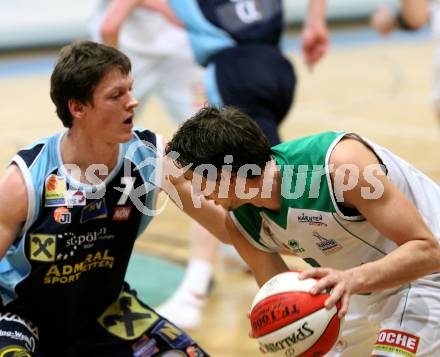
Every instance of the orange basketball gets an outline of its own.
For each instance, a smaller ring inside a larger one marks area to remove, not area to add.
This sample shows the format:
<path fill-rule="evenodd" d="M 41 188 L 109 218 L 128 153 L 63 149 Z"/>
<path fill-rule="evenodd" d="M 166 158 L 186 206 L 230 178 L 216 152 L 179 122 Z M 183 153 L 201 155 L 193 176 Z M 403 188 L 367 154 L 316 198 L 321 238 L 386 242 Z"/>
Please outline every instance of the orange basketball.
<path fill-rule="evenodd" d="M 264 284 L 256 295 L 252 304 L 250 316 L 252 335 L 259 343 L 261 352 L 270 356 L 297 357 L 316 357 L 323 356 L 331 349 L 338 339 L 341 323 L 338 315 L 339 305 L 328 310 L 324 306 L 325 300 L 329 297 L 328 293 L 313 295 L 307 292 L 316 283 L 315 279 L 298 280 L 298 272 L 287 272 L 275 276 Z"/>

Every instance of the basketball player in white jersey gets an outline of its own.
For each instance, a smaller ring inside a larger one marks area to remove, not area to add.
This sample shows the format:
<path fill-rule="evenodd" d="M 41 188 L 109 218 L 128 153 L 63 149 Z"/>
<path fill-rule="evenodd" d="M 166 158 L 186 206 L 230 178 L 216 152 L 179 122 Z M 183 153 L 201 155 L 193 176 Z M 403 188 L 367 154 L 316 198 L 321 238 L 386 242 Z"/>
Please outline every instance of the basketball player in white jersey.
<path fill-rule="evenodd" d="M 273 276 L 289 270 L 279 254 L 287 252 L 297 255 L 314 267 L 303 272 L 301 278 L 320 278 L 310 292 L 316 294 L 325 289 L 331 289 L 331 295 L 324 304 L 329 308 L 341 301 L 340 317 L 346 315 L 345 324 L 338 343 L 328 356 L 360 357 L 440 356 L 439 324 L 440 320 L 440 187 L 411 165 L 384 148 L 355 134 L 342 132 L 327 132 L 283 143 L 271 148 L 259 127 L 246 115 L 235 109 L 210 107 L 204 109 L 183 124 L 169 143 L 168 151 L 180 154 L 176 162 L 182 167 L 190 168 L 185 174 L 202 194 L 230 211 L 226 224 L 233 244 L 251 268 L 260 286 Z M 202 139 L 209 147 L 209 151 L 197 145 Z"/>
<path fill-rule="evenodd" d="M 251 116 L 263 130 L 272 146 L 280 142 L 279 128 L 293 102 L 296 85 L 296 77 L 294 67 L 280 49 L 281 37 L 284 27 L 283 0 L 170 0 L 169 3 L 187 30 L 194 54 L 199 64 L 206 66 L 205 81 L 209 104 L 218 106 L 225 105 L 237 107 Z M 202 306 L 204 293 L 199 282 L 208 282 L 209 262 L 213 264 L 219 241 L 206 236 L 194 235 L 191 246 L 192 256 L 183 280 L 175 294 L 157 309 L 160 313 L 181 326 L 192 327 L 196 326 L 200 316 L 197 309 L 188 307 Z M 302 51 L 305 62 L 310 69 L 323 57 L 328 48 L 328 36 L 325 21 L 325 0 L 309 0 L 302 33 Z M 242 262 L 234 257 L 236 261 Z"/>
<path fill-rule="evenodd" d="M 189 44 L 186 33 L 165 2 L 154 0 L 101 0 L 91 24 L 91 35 L 93 40 L 117 47 L 128 55 L 132 63 L 134 83 L 133 92 L 142 107 L 153 93 L 158 95 L 171 117 L 176 123 L 180 123 L 200 108 L 204 101 L 203 78 L 203 68 L 195 63 Z"/>

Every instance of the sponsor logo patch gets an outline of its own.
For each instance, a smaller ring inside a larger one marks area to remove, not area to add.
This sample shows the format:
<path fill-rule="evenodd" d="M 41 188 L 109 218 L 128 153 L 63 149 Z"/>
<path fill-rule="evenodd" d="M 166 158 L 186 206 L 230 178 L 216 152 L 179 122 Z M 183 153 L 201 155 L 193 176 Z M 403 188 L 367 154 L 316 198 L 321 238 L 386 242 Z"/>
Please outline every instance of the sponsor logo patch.
<path fill-rule="evenodd" d="M 66 180 L 65 177 L 52 174 L 47 177 L 45 183 L 45 207 L 64 206 L 65 204 Z"/>
<path fill-rule="evenodd" d="M 406 357 L 415 357 L 418 349 L 419 343 L 419 337 L 402 331 L 392 330 L 381 330 L 376 341 L 373 352 L 377 355 L 381 355 L 388 356 L 388 354 L 395 356 L 400 355 Z"/>
<path fill-rule="evenodd" d="M 156 340 L 153 338 L 151 339 L 144 335 L 132 345 L 133 355 L 135 357 L 150 357 L 159 352 L 159 349 L 158 349 Z"/>
<path fill-rule="evenodd" d="M 32 357 L 31 352 L 30 352 L 23 347 L 21 346 L 9 346 L 0 350 L 0 357 Z"/>
<path fill-rule="evenodd" d="M 195 343 L 187 334 L 166 320 L 162 320 L 153 328 L 152 333 L 159 336 L 164 340 L 172 347 L 178 349 L 182 349 L 190 345 L 194 345 Z"/>
<path fill-rule="evenodd" d="M 89 249 L 93 248 L 96 242 L 100 240 L 108 240 L 116 238 L 114 234 L 108 234 L 106 227 L 103 227 L 98 230 L 85 232 L 82 234 L 78 235 L 72 232 L 66 232 L 57 235 L 59 240 L 58 243 L 60 248 L 60 244 L 64 244 L 67 249 L 62 252 L 58 252 L 56 260 L 66 260 L 75 255 L 80 247 L 84 249 Z"/>
<path fill-rule="evenodd" d="M 150 329 L 160 318 L 155 312 L 141 305 L 136 298 L 126 292 L 122 292 L 117 301 L 116 301 L 109 306 L 99 318 L 98 321 L 103 328 L 114 335 L 125 340 L 132 340 L 138 338 Z"/>
<path fill-rule="evenodd" d="M 85 206 L 86 204 L 86 199 L 85 192 L 81 190 L 67 190 L 65 193 L 65 205 L 69 207 L 78 206 Z"/>
<path fill-rule="evenodd" d="M 103 219 L 107 218 L 107 214 L 108 214 L 105 202 L 105 199 L 101 199 L 90 203 L 83 208 L 81 214 L 80 223 L 82 224 L 94 219 Z"/>
<path fill-rule="evenodd" d="M 56 250 L 56 235 L 42 234 L 30 234 L 30 259 L 36 261 L 47 262 L 51 262 L 55 260 Z"/>
<path fill-rule="evenodd" d="M 203 352 L 198 347 L 194 346 L 188 346 L 186 350 L 187 355 L 190 357 L 201 357 L 205 356 Z"/>
<path fill-rule="evenodd" d="M 58 207 L 58 208 L 54 210 L 53 216 L 55 221 L 58 223 L 63 224 L 67 224 L 71 223 L 71 214 L 68 208 L 64 207 Z"/>
<path fill-rule="evenodd" d="M 44 278 L 44 284 L 68 284 L 79 280 L 83 273 L 97 269 L 113 269 L 113 266 L 115 258 L 109 255 L 109 250 L 107 249 L 104 251 L 99 251 L 93 254 L 88 254 L 82 261 L 71 264 L 54 264 L 50 266 Z"/>
<path fill-rule="evenodd" d="M 13 322 L 17 323 L 25 327 L 32 335 L 38 339 L 38 329 L 31 321 L 25 320 L 18 315 L 7 312 L 5 313 L 0 313 L 0 321 L 4 321 Z"/>
<path fill-rule="evenodd" d="M 313 237 L 317 239 L 318 241 L 316 244 L 321 251 L 327 256 L 333 254 L 342 249 L 342 247 L 336 240 L 332 239 L 328 239 L 319 234 L 318 232 L 314 231 L 313 233 Z"/>
<path fill-rule="evenodd" d="M 296 240 L 289 240 L 288 243 L 288 249 L 292 250 L 297 254 L 305 252 L 305 249 L 301 247 L 299 242 Z"/>
<path fill-rule="evenodd" d="M 11 339 L 23 342 L 27 350 L 33 352 L 35 349 L 35 339 L 33 336 L 29 336 L 19 331 L 13 330 L 15 331 L 9 330 L 0 330 L 0 338 L 2 337 L 6 337 L 7 339 Z M 20 356 L 22 356 L 21 353 Z"/>
<path fill-rule="evenodd" d="M 315 226 L 327 226 L 327 224 L 323 222 L 323 218 L 322 214 L 307 214 L 303 213 L 297 216 L 298 223 L 307 223 L 308 225 Z"/>
<path fill-rule="evenodd" d="M 129 206 L 125 206 L 123 207 L 117 207 L 115 208 L 112 220 L 115 221 L 127 221 L 129 218 L 131 213 L 131 209 L 133 209 Z"/>

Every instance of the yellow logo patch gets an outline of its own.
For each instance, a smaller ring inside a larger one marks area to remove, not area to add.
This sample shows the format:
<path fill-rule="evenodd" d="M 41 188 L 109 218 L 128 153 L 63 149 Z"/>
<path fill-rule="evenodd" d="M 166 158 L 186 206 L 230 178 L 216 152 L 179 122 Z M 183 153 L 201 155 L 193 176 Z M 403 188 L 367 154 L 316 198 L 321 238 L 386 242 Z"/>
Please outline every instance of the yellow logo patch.
<path fill-rule="evenodd" d="M 99 318 L 98 321 L 102 327 L 114 335 L 122 339 L 128 340 L 132 340 L 139 337 L 148 330 L 159 320 L 159 316 L 153 311 L 142 306 L 134 296 L 126 292 L 122 292 L 117 301 L 110 305 Z"/>
<path fill-rule="evenodd" d="M 8 346 L 0 351 L 0 357 L 31 357 L 31 353 L 27 350 L 24 348 L 20 346 Z"/>
<path fill-rule="evenodd" d="M 40 234 L 30 234 L 30 259 L 36 261 L 47 262 L 51 262 L 55 261 L 56 253 L 56 235 Z"/>

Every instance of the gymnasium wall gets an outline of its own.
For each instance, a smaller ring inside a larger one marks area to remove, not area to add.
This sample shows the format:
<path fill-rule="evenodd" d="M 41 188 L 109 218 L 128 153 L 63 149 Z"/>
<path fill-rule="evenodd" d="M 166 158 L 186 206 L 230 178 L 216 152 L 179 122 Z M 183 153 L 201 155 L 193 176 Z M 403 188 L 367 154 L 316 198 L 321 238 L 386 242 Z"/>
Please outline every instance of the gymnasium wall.
<path fill-rule="evenodd" d="M 88 23 L 99 0 L 15 0 L 11 1 L 0 0 L 0 51 L 6 51 L 12 49 L 49 46 L 56 46 L 70 41 L 77 38 L 85 38 L 88 34 Z M 332 21 L 341 21 L 366 19 L 379 4 L 384 3 L 396 8 L 399 0 L 327 0 L 328 6 L 328 18 Z M 286 22 L 290 24 L 297 24 L 301 23 L 308 4 L 308 0 L 284 0 Z"/>

